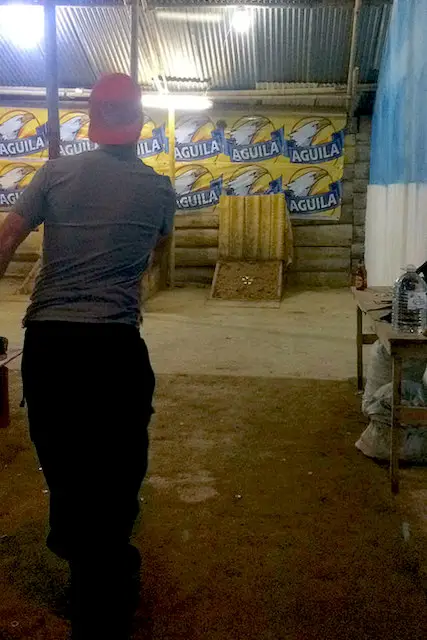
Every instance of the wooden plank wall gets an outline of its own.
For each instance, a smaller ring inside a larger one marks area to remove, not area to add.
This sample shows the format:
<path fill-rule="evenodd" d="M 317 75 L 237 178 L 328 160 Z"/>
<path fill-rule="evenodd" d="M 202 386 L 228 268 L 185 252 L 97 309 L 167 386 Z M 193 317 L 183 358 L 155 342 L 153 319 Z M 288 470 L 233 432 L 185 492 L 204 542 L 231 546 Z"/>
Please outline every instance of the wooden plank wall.
<path fill-rule="evenodd" d="M 289 273 L 289 284 L 308 287 L 319 286 L 341 287 L 349 285 L 349 277 L 351 254 L 352 232 L 352 224 L 339 223 L 325 225 L 313 224 L 309 226 L 294 226 L 294 260 Z"/>
<path fill-rule="evenodd" d="M 353 233 L 353 192 L 355 153 L 355 138 L 354 134 L 347 134 L 345 140 L 344 174 L 343 179 L 343 197 L 340 221 L 311 221 L 297 220 L 293 221 L 295 250 L 293 263 L 288 274 L 288 284 L 309 288 L 318 286 L 339 287 L 347 287 L 350 282 L 351 252 Z"/>
<path fill-rule="evenodd" d="M 187 214 L 177 214 L 175 221 L 175 261 L 176 265 L 175 278 L 177 283 L 211 284 L 213 278 L 215 266 L 218 259 L 219 224 L 219 214 L 218 209 L 213 213 Z"/>
<path fill-rule="evenodd" d="M 365 241 L 365 226 L 367 199 L 367 191 L 369 179 L 372 121 L 370 117 L 364 116 L 355 123 L 354 127 L 357 132 L 355 135 L 356 140 L 355 149 L 355 164 L 354 187 L 353 210 L 353 232 L 352 255 L 352 272 L 355 272 L 359 260 L 364 257 Z"/>

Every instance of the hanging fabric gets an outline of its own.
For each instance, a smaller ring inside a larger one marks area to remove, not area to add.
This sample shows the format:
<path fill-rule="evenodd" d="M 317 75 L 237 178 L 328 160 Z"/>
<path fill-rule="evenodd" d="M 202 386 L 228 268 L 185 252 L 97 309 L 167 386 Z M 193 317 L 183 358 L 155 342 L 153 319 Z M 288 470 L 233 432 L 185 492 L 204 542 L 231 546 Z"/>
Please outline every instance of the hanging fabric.
<path fill-rule="evenodd" d="M 427 260 L 427 0 L 394 0 L 387 41 L 382 63 L 373 120 L 370 183 L 368 189 L 366 225 L 366 253 L 365 258 L 369 286 L 391 285 L 400 274 L 401 269 L 409 264 L 420 265 Z"/>

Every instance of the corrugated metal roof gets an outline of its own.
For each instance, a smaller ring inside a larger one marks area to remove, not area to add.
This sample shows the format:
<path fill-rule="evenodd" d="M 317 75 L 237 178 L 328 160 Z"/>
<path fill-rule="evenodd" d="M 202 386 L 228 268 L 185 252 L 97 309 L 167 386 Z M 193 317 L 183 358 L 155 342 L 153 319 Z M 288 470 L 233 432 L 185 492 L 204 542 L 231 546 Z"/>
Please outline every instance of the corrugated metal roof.
<path fill-rule="evenodd" d="M 259 80 L 266 81 L 271 74 L 273 81 L 296 82 L 341 82 L 346 78 L 349 52 L 349 38 L 352 16 L 352 10 L 347 8 L 330 7 L 326 9 L 290 8 L 263 9 L 261 22 L 262 38 L 273 42 L 274 46 L 259 69 Z M 340 57 L 335 56 L 337 49 L 341 52 Z"/>
<path fill-rule="evenodd" d="M 339 6 L 341 7 L 347 5 L 354 6 L 354 0 L 231 0 L 198 0 L 147 0 L 147 5 L 151 8 L 162 8 L 198 6 L 209 3 L 209 5 L 216 6 L 240 5 L 249 6 L 282 6 L 286 3 L 287 6 L 304 7 Z M 362 0 L 367 5 L 372 5 L 392 4 L 394 0 Z"/>
<path fill-rule="evenodd" d="M 362 7 L 360 18 L 360 32 L 359 36 L 357 62 L 360 68 L 360 80 L 363 82 L 372 82 L 376 72 L 378 72 L 390 17 L 391 9 L 390 5 L 380 6 Z"/>
<path fill-rule="evenodd" d="M 140 63 L 140 83 L 150 84 L 153 77 L 159 75 L 196 81 L 208 81 L 211 89 L 253 89 L 257 82 L 316 82 L 343 83 L 347 78 L 352 19 L 352 6 L 313 7 L 252 7 L 252 25 L 248 33 L 238 34 L 230 27 L 234 8 L 228 7 L 169 8 L 152 11 L 150 15 L 153 30 L 149 33 L 146 16 L 141 16 Z M 106 72 L 129 70 L 130 35 L 130 10 L 128 6 L 104 7 L 58 7 L 58 47 L 60 87 L 90 87 L 98 76 Z M 371 82 L 380 61 L 390 10 L 389 3 L 382 5 L 364 5 L 361 10 L 359 43 L 357 61 L 360 67 L 360 82 Z M 13 46 L 0 34 L 0 86 L 44 86 L 44 58 L 42 48 L 26 52 Z M 150 49 L 150 40 L 155 48 Z"/>

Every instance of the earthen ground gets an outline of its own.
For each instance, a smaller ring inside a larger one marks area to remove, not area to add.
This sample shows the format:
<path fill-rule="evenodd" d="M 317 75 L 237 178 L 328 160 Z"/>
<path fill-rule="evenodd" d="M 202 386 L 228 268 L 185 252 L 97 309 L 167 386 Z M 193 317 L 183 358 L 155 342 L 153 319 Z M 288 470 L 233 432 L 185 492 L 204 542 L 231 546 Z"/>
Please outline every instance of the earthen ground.
<path fill-rule="evenodd" d="M 238 261 L 220 262 L 213 290 L 213 297 L 226 300 L 259 301 L 272 301 L 280 299 L 279 286 L 282 266 L 280 261 L 265 261 L 261 262 L 251 261 L 242 262 Z"/>
<path fill-rule="evenodd" d="M 135 632 L 135 640 L 350 640 L 421 639 L 427 636 L 426 580 L 426 470 L 406 468 L 402 474 L 402 491 L 397 500 L 390 495 L 387 471 L 356 452 L 354 443 L 366 423 L 360 413 L 360 399 L 354 394 L 354 308 L 348 292 L 296 292 L 288 295 L 280 310 L 222 308 L 205 305 L 207 291 L 179 290 L 149 301 L 144 329 L 158 374 L 157 413 L 153 423 L 150 472 L 142 492 L 143 508 L 135 539 L 144 556 L 143 585 Z M 12 373 L 12 427 L 0 434 L 1 580 L 4 587 L 0 601 L 0 637 L 5 640 L 63 640 L 69 625 L 54 611 L 67 577 L 66 568 L 43 548 L 48 500 L 43 479 L 27 436 L 25 413 L 19 408 L 20 388 L 18 372 Z M 1 330 L 17 345 L 23 336 L 18 322 L 26 301 L 4 296 L 0 311 Z"/>

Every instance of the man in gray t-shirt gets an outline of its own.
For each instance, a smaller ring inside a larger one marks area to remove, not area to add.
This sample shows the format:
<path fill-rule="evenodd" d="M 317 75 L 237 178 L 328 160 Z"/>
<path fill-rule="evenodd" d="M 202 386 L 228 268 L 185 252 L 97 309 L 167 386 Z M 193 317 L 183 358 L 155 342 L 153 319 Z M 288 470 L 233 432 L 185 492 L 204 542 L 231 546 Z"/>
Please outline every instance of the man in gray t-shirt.
<path fill-rule="evenodd" d="M 39 171 L 14 207 L 14 211 L 33 229 L 44 222 L 44 241 L 42 265 L 25 321 L 59 321 L 93 323 L 122 323 L 138 327 L 140 303 L 140 280 L 151 253 L 160 238 L 168 236 L 172 230 L 175 198 L 169 178 L 158 175 L 136 157 L 134 147 L 105 147 L 97 150 L 48 162 Z"/>
<path fill-rule="evenodd" d="M 169 179 L 156 174 L 136 157 L 136 146 L 143 123 L 140 90 L 128 76 L 117 74 L 105 77 L 93 89 L 90 105 L 90 138 L 101 146 L 95 151 L 47 162 L 34 178 L 0 228 L 0 278 L 4 273 L 17 247 L 33 228 L 44 223 L 44 240 L 42 264 L 24 322 L 26 328 L 22 372 L 32 439 L 50 491 L 49 548 L 70 563 L 73 640 L 104 639 L 124 640 L 128 635 L 135 574 L 139 571 L 139 552 L 129 542 L 138 509 L 138 492 L 147 468 L 148 424 L 150 420 L 154 380 L 147 349 L 139 334 L 140 280 L 153 250 L 169 236 L 173 226 L 175 196 Z"/>

